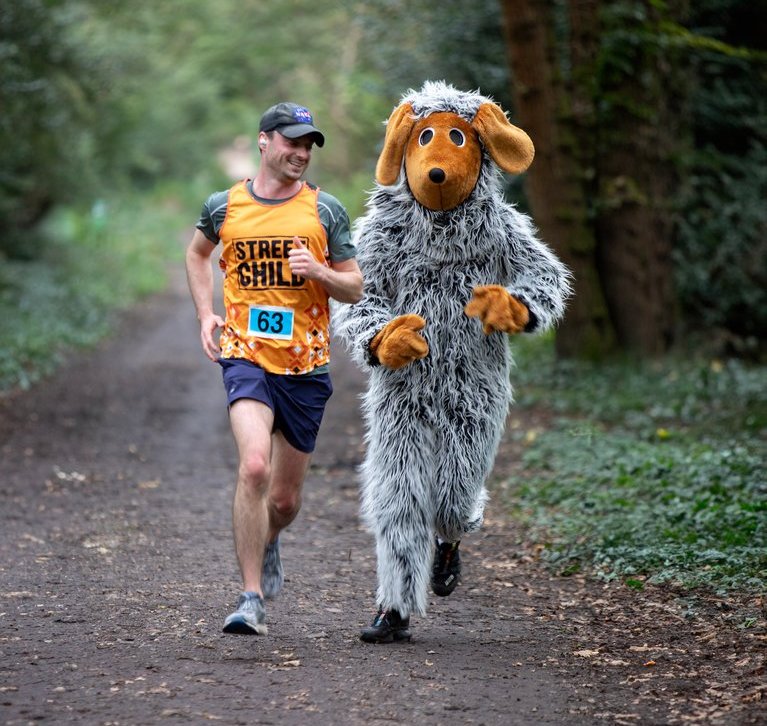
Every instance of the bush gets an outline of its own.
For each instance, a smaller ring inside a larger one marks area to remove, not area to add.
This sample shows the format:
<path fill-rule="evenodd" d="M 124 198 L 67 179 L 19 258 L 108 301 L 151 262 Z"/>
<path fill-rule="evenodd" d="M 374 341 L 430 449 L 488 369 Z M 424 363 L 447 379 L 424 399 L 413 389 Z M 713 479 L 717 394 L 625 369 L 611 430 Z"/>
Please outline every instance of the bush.
<path fill-rule="evenodd" d="M 680 202 L 679 234 L 674 253 L 678 296 L 692 329 L 705 332 L 710 338 L 720 338 L 732 353 L 756 353 L 767 344 L 767 248 L 767 146 L 754 142 L 747 155 L 741 157 L 722 154 L 712 150 L 707 154 L 698 154 L 696 162 L 690 170 Z"/>
<path fill-rule="evenodd" d="M 678 234 L 673 253 L 678 297 L 688 329 L 699 333 L 698 341 L 735 354 L 755 356 L 767 352 L 767 205 L 767 108 L 767 41 L 758 29 L 764 25 L 765 7 L 742 0 L 704 0 L 690 7 L 690 21 L 696 44 L 691 59 L 695 78 L 690 100 L 693 136 L 691 150 L 678 149 L 682 182 L 677 202 Z"/>
<path fill-rule="evenodd" d="M 0 259 L 4 255 L 16 259 L 34 259 L 40 248 L 28 240 L 29 229 L 57 202 L 70 202 L 84 191 L 92 181 L 91 130 L 97 122 L 94 112 L 94 99 L 99 82 L 100 69 L 75 41 L 72 30 L 78 24 L 78 14 L 72 6 L 40 0 L 20 0 L 0 5 L 0 55 L 3 71 L 0 75 L 0 186 Z"/>
<path fill-rule="evenodd" d="M 500 485 L 512 509 L 530 529 L 532 538 L 545 545 L 545 559 L 562 574 L 584 569 L 606 578 L 630 578 L 636 583 L 670 581 L 680 585 L 757 591 L 767 586 L 767 492 L 762 451 L 767 422 L 767 378 L 765 367 L 736 360 L 674 360 L 601 364 L 556 362 L 550 339 L 526 339 L 515 344 L 518 367 L 513 376 L 519 408 L 553 408 L 558 417 L 548 431 L 528 439 L 521 475 Z"/>
<path fill-rule="evenodd" d="M 567 572 L 586 564 L 604 578 L 645 576 L 652 582 L 672 581 L 685 586 L 710 585 L 717 588 L 762 589 L 767 583 L 767 494 L 760 456 L 736 440 L 720 441 L 715 445 L 668 441 L 663 433 L 652 441 L 643 441 L 634 436 L 569 424 L 540 437 L 523 462 L 537 474 L 518 488 L 519 507 L 530 512 L 537 529 L 547 540 L 546 559 L 560 571 Z"/>
<path fill-rule="evenodd" d="M 136 196 L 100 201 L 87 211 L 62 207 L 45 222 L 45 252 L 39 261 L 8 261 L 0 267 L 0 391 L 18 386 L 26 387 L 54 369 L 66 349 L 93 344 L 108 331 L 115 312 L 128 306 L 140 297 L 163 288 L 167 280 L 168 262 L 182 258 L 183 245 L 177 231 L 188 226 L 195 213 L 181 203 L 176 195 L 167 193 L 150 198 Z"/>

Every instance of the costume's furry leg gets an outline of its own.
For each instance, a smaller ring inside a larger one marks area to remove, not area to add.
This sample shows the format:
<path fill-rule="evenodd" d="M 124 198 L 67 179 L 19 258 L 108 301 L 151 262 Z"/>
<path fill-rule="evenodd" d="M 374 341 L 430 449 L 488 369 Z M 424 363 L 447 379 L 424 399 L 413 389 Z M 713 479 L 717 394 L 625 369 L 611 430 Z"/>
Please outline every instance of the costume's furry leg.
<path fill-rule="evenodd" d="M 480 414 L 470 417 L 456 415 L 451 426 L 441 430 L 438 436 L 438 450 L 442 454 L 437 458 L 435 485 L 438 490 L 434 493 L 437 503 L 434 526 L 438 535 L 445 541 L 458 541 L 464 535 L 478 530 L 482 525 L 487 497 L 485 483 L 492 470 L 503 427 L 503 415 L 488 416 Z M 507 409 L 506 398 L 497 402 L 498 411 Z"/>
<path fill-rule="evenodd" d="M 435 501 L 431 495 L 431 483 L 434 477 L 434 435 L 424 416 L 416 396 L 408 385 L 398 392 L 390 388 L 380 390 L 373 386 L 366 399 L 365 408 L 369 428 L 367 436 L 368 449 L 362 468 L 362 515 L 376 538 L 378 582 L 378 606 L 396 609 L 403 617 L 415 612 L 421 614 L 425 612 L 430 571 Z"/>

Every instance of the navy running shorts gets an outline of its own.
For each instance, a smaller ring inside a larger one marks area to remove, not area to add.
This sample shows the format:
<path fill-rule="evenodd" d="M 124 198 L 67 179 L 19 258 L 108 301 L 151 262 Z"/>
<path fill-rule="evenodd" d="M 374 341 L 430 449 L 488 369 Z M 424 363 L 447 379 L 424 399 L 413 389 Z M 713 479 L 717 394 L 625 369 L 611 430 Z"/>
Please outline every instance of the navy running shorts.
<path fill-rule="evenodd" d="M 270 373 L 253 363 L 243 359 L 229 359 L 221 358 L 217 361 L 221 366 L 229 406 L 243 398 L 259 401 L 268 406 L 274 413 L 273 430 L 281 432 L 290 445 L 302 452 L 309 453 L 313 451 L 326 404 L 333 391 L 329 373 L 310 375 L 279 375 Z"/>

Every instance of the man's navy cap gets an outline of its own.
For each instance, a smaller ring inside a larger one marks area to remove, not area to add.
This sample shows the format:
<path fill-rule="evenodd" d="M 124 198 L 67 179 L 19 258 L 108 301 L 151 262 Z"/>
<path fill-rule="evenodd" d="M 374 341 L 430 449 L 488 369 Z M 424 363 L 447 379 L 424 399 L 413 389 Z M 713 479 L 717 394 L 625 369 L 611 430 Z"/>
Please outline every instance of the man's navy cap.
<path fill-rule="evenodd" d="M 265 132 L 276 130 L 285 137 L 292 139 L 311 134 L 318 147 L 322 147 L 325 141 L 324 136 L 313 124 L 313 118 L 311 113 L 307 108 L 293 103 L 283 102 L 270 107 L 262 116 L 259 127 L 259 132 Z"/>

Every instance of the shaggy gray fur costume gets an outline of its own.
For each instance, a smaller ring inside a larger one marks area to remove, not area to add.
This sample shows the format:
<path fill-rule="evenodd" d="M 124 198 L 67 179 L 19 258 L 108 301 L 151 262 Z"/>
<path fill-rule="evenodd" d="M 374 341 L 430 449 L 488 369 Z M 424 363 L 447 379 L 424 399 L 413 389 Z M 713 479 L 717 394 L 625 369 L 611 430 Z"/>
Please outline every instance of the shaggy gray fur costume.
<path fill-rule="evenodd" d="M 451 542 L 481 527 L 487 495 L 484 483 L 491 471 L 512 396 L 510 381 L 511 358 L 506 333 L 484 334 L 481 321 L 465 316 L 464 309 L 476 285 L 500 284 L 528 306 L 532 317 L 527 330 L 543 331 L 563 315 L 565 300 L 570 292 L 568 271 L 537 237 L 530 219 L 503 200 L 499 170 L 484 147 L 480 177 L 469 198 L 451 211 L 436 212 L 423 207 L 412 197 L 403 166 L 396 184 L 387 188 L 377 184 L 368 202 L 366 215 L 354 225 L 358 259 L 365 281 L 364 299 L 353 305 L 334 305 L 334 331 L 346 342 L 354 360 L 369 372 L 369 386 L 363 401 L 367 450 L 361 469 L 362 516 L 376 538 L 378 565 L 378 604 L 406 616 L 412 612 L 425 613 L 435 533 Z M 370 359 L 369 344 L 377 332 L 397 315 L 416 313 L 426 319 L 427 357 L 393 371 Z M 474 92 L 463 92 L 443 83 L 427 82 L 420 91 L 408 91 L 401 103 L 410 102 L 418 119 L 438 111 L 454 112 L 470 122 L 481 104 L 493 101 Z"/>

